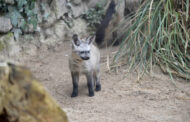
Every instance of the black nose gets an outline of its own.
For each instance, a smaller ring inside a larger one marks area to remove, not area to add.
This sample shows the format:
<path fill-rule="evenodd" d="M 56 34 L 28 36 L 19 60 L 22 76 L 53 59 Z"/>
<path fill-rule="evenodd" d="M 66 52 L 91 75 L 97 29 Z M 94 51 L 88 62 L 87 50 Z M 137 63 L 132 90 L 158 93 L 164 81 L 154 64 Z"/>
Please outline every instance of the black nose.
<path fill-rule="evenodd" d="M 87 57 L 80 57 L 84 60 L 89 60 L 91 58 Z"/>

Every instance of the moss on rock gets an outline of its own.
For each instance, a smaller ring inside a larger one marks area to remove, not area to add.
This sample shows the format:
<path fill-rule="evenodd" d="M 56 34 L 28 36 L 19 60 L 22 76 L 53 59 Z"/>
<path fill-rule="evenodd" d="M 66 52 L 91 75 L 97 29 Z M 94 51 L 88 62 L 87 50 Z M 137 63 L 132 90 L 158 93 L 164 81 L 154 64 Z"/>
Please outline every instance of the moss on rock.
<path fill-rule="evenodd" d="M 13 39 L 14 37 L 13 33 L 9 32 L 8 34 L 1 36 L 0 37 L 0 51 L 1 51 L 8 46 L 9 46 L 9 41 Z"/>

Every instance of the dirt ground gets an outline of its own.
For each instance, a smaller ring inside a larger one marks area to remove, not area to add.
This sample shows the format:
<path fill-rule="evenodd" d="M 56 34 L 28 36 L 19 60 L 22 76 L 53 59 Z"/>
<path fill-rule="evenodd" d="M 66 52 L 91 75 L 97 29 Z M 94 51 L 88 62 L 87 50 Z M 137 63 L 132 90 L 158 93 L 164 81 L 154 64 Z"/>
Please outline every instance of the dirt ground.
<path fill-rule="evenodd" d="M 181 79 L 175 78 L 175 82 L 178 88 L 175 87 L 169 77 L 165 75 L 158 69 L 153 72 L 151 77 L 149 76 L 145 76 L 138 82 L 136 82 L 137 78 L 137 73 L 129 73 L 124 69 L 120 70 L 117 74 L 113 72 L 110 73 L 106 72 L 106 65 L 104 61 L 101 62 L 101 77 L 102 91 L 96 92 L 94 97 L 88 97 L 87 85 L 86 84 L 86 79 L 83 77 L 80 78 L 79 87 L 79 93 L 78 97 L 74 98 L 70 97 L 72 90 L 72 85 L 71 78 L 68 66 L 68 56 L 71 51 L 71 46 L 70 42 L 64 42 L 53 49 L 48 51 L 39 50 L 38 55 L 26 57 L 23 63 L 29 67 L 33 71 L 34 75 L 38 78 L 48 91 L 55 99 L 60 105 L 67 114 L 70 122 L 190 122 L 190 96 L 187 95 L 186 92 L 190 93 L 190 82 L 185 81 Z M 101 53 L 102 56 L 106 55 L 106 50 L 102 48 Z M 113 47 L 112 51 L 116 50 Z"/>

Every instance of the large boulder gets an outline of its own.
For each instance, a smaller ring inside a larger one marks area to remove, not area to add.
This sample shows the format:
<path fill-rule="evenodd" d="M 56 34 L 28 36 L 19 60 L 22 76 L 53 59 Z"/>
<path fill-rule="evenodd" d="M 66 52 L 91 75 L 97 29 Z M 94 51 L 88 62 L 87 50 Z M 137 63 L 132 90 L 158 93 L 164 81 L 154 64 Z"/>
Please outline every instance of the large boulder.
<path fill-rule="evenodd" d="M 12 28 L 12 26 L 10 18 L 2 17 L 0 17 L 0 33 L 4 33 L 9 32 Z"/>
<path fill-rule="evenodd" d="M 65 113 L 56 103 L 51 97 L 45 90 L 39 82 L 38 82 L 27 68 L 22 66 L 18 66 L 13 64 L 8 63 L 0 62 L 0 122 L 69 122 Z"/>

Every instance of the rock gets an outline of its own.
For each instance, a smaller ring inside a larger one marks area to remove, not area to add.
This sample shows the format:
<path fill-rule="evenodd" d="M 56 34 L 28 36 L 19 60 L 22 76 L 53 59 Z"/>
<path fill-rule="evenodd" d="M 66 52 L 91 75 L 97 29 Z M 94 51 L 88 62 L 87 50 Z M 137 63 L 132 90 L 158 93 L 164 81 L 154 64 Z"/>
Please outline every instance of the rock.
<path fill-rule="evenodd" d="M 24 36 L 20 36 L 19 41 L 19 46 L 21 47 L 22 51 L 21 50 L 22 54 L 24 54 L 28 56 L 33 56 L 37 54 L 38 54 L 38 49 L 40 48 L 41 44 L 40 42 L 41 36 L 42 33 L 37 33 L 39 34 L 25 34 Z"/>
<path fill-rule="evenodd" d="M 0 37 L 0 52 L 4 54 L 8 54 L 6 55 L 11 56 L 15 55 L 21 50 L 18 43 L 14 40 L 14 37 L 12 33 L 9 33 Z"/>
<path fill-rule="evenodd" d="M 4 40 L 5 37 L 1 36 L 0 39 L 0 51 L 4 50 L 4 49 L 6 46 L 6 44 Z"/>
<path fill-rule="evenodd" d="M 38 52 L 38 49 L 36 45 L 32 44 L 24 44 L 26 45 L 22 45 L 22 53 L 23 53 L 28 56 L 36 56 Z"/>
<path fill-rule="evenodd" d="M 53 25 L 56 21 L 56 17 L 55 13 L 56 14 L 52 8 L 48 5 L 47 1 L 41 1 L 39 0 L 36 6 L 37 6 L 38 23 L 40 23 L 41 27 L 46 28 L 47 28 Z"/>
<path fill-rule="evenodd" d="M 71 2 L 75 5 L 80 5 L 81 4 L 81 0 L 71 0 Z"/>
<path fill-rule="evenodd" d="M 34 77 L 29 70 L 25 67 L 12 64 L 3 62 L 0 62 L 0 122 L 16 122 L 14 121 L 21 122 L 68 122 L 68 120 L 66 114 L 56 103 L 51 97 L 45 90 L 39 82 Z"/>
<path fill-rule="evenodd" d="M 75 6 L 71 5 L 71 9 L 73 17 L 76 18 L 88 11 L 88 7 L 84 4 L 79 5 L 81 6 Z"/>
<path fill-rule="evenodd" d="M 27 29 L 24 30 L 25 33 L 29 33 L 40 32 L 41 30 L 40 26 L 38 24 L 36 28 L 34 28 L 33 24 L 29 24 Z"/>
<path fill-rule="evenodd" d="M 52 44 L 60 41 L 63 41 L 70 40 L 73 34 L 76 33 L 82 36 L 88 35 L 87 29 L 87 25 L 85 21 L 83 19 L 79 18 L 74 20 L 73 21 L 73 25 L 70 29 L 65 22 L 62 20 L 61 20 L 55 24 L 52 28 L 49 28 L 44 31 L 45 39 L 40 41 L 43 41 L 41 42 L 49 45 L 54 45 Z"/>
<path fill-rule="evenodd" d="M 48 29 L 44 30 L 44 33 L 45 39 L 52 37 L 55 37 L 54 28 L 55 27 L 50 27 L 52 28 L 46 28 Z"/>
<path fill-rule="evenodd" d="M 6 3 L 13 5 L 14 4 L 14 0 L 5 0 L 5 4 Z"/>
<path fill-rule="evenodd" d="M 47 46 L 52 46 L 56 45 L 57 42 L 60 41 L 57 37 L 55 33 L 54 26 L 50 28 L 48 28 L 45 30 L 44 31 L 44 38 L 40 40 L 39 40 L 41 44 L 43 44 Z"/>
<path fill-rule="evenodd" d="M 44 32 L 45 39 L 40 41 L 42 41 L 42 43 L 47 43 L 45 44 L 51 45 L 57 41 L 61 41 L 70 40 L 73 34 L 76 33 L 82 35 L 87 35 L 88 31 L 87 33 L 87 25 L 85 21 L 83 19 L 80 18 L 73 20 L 73 25 L 70 29 L 68 26 L 63 20 L 59 20 L 53 27 L 49 28 L 47 28 Z"/>
<path fill-rule="evenodd" d="M 53 0 L 52 5 L 51 3 L 51 7 L 56 16 L 56 19 L 60 19 L 64 14 L 68 12 L 67 4 L 66 0 Z"/>
<path fill-rule="evenodd" d="M 100 4 L 102 6 L 106 7 L 106 5 L 107 5 L 109 0 L 90 0 L 87 4 L 88 8 L 92 8 L 96 7 L 96 5 Z"/>
<path fill-rule="evenodd" d="M 62 19 L 63 19 L 65 24 L 70 28 L 74 27 L 73 26 L 73 20 L 72 13 L 68 13 L 64 15 Z"/>
<path fill-rule="evenodd" d="M 12 26 L 10 18 L 2 17 L 0 17 L 0 33 L 5 33 L 9 32 L 12 28 Z"/>
<path fill-rule="evenodd" d="M 37 12 L 38 23 L 42 23 L 43 19 L 43 15 L 42 14 L 44 13 L 41 13 L 45 11 L 42 9 L 46 9 L 44 8 L 46 7 L 42 8 L 42 5 L 40 4 L 43 4 L 42 1 L 38 0 L 35 5 L 36 7 L 36 9 L 35 9 Z"/>
<path fill-rule="evenodd" d="M 52 26 L 52 24 L 53 26 L 56 21 L 56 17 L 54 13 L 52 11 L 45 22 L 44 21 L 42 25 L 44 28 L 48 28 Z"/>
<path fill-rule="evenodd" d="M 69 28 L 67 26 L 62 19 L 61 21 L 57 22 L 54 27 L 54 32 L 56 36 L 58 39 L 58 40 L 62 40 L 63 41 L 66 34 L 67 33 L 69 32 Z"/>
<path fill-rule="evenodd" d="M 87 28 L 87 26 L 86 21 L 80 18 L 79 18 L 75 20 L 74 19 L 74 24 L 73 28 L 71 28 L 70 32 L 71 30 L 70 34 L 72 34 L 76 33 L 82 36 L 85 36 L 89 34 Z"/>
<path fill-rule="evenodd" d="M 5 40 L 8 41 L 8 45 L 7 50 L 8 48 L 8 54 L 10 57 L 15 55 L 19 53 L 21 49 L 19 45 L 14 39 L 14 37 L 12 33 L 10 35 L 10 40 Z"/>

